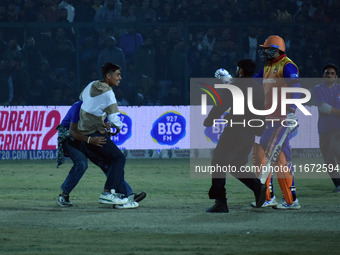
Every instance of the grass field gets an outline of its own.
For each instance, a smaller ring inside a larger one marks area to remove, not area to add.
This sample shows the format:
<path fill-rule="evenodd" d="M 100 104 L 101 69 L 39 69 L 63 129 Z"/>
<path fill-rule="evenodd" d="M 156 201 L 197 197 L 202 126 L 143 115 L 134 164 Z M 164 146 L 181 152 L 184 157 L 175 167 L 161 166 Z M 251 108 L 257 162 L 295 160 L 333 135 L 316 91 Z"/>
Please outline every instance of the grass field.
<path fill-rule="evenodd" d="M 54 161 L 1 161 L 0 166 L 0 254 L 66 254 L 199 254 L 340 254 L 340 202 L 340 194 L 331 192 L 334 188 L 330 178 L 296 178 L 297 193 L 303 209 L 296 211 L 280 211 L 269 208 L 252 209 L 249 205 L 253 198 L 253 194 L 237 180 L 229 176 L 227 182 L 229 214 L 206 214 L 205 209 L 213 204 L 207 194 L 210 184 L 210 178 L 190 178 L 189 159 L 137 160 L 127 160 L 126 171 L 126 179 L 136 192 L 146 191 L 148 195 L 137 210 L 116 210 L 109 206 L 99 205 L 97 201 L 104 184 L 104 176 L 98 168 L 91 164 L 83 178 L 71 195 L 72 208 L 59 208 L 56 203 L 60 185 L 64 180 L 71 166 L 70 160 L 56 170 Z M 322 162 L 321 159 L 295 160 L 300 164 L 308 162 Z M 276 196 L 281 199 L 278 185 L 276 185 Z"/>

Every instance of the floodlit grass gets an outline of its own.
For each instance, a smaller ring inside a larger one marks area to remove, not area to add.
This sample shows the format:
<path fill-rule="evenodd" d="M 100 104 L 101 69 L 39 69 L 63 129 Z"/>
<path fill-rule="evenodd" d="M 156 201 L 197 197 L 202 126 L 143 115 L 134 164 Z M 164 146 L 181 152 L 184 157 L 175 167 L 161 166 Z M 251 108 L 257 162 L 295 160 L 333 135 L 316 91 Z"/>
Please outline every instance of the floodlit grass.
<path fill-rule="evenodd" d="M 1 161 L 0 170 L 0 254 L 151 254 L 301 254 L 338 254 L 340 247 L 338 239 L 340 233 L 339 198 L 340 194 L 333 193 L 333 185 L 329 177 L 315 178 L 306 178 L 297 174 L 296 180 L 297 194 L 303 209 L 296 211 L 280 211 L 269 208 L 263 209 L 252 209 L 249 205 L 254 198 L 252 193 L 235 178 L 228 176 L 227 182 L 228 202 L 230 213 L 213 215 L 205 213 L 205 209 L 212 205 L 213 201 L 209 200 L 207 193 L 211 182 L 209 178 L 190 178 L 189 159 L 173 159 L 127 160 L 126 167 L 126 179 L 136 192 L 146 191 L 148 195 L 146 199 L 140 203 L 140 208 L 132 210 L 118 210 L 108 206 L 97 204 L 98 197 L 103 188 L 105 177 L 99 168 L 90 163 L 89 168 L 80 182 L 71 195 L 71 200 L 75 205 L 71 208 L 60 208 L 55 203 L 60 187 L 72 165 L 69 160 L 57 170 L 54 161 Z M 322 163 L 321 158 L 295 160 L 296 164 Z M 276 179 L 274 185 L 278 199 L 282 198 Z"/>

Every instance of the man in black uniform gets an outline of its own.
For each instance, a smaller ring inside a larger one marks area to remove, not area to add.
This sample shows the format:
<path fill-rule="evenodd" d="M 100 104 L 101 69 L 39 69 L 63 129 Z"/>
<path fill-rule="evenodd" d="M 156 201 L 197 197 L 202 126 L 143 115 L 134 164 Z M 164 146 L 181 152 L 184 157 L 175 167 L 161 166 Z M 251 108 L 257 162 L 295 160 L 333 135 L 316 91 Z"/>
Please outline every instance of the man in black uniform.
<path fill-rule="evenodd" d="M 253 77 L 255 70 L 255 63 L 249 59 L 242 59 L 237 64 L 237 71 L 236 76 L 237 78 L 233 84 L 243 91 L 244 98 L 244 115 L 233 115 L 233 98 L 231 92 L 227 89 L 222 89 L 220 93 L 222 102 L 222 106 L 214 106 L 209 113 L 208 117 L 204 120 L 204 126 L 208 127 L 213 125 L 215 119 L 220 119 L 222 114 L 231 109 L 229 114 L 225 114 L 224 118 L 228 123 L 220 137 L 216 147 L 213 153 L 212 166 L 229 166 L 237 170 L 230 173 L 238 179 L 254 192 L 256 203 L 256 207 L 261 207 L 265 200 L 266 185 L 262 184 L 253 172 L 243 172 L 239 169 L 248 162 L 248 156 L 251 151 L 254 141 L 256 135 L 261 135 L 263 127 L 248 127 L 248 121 L 252 119 L 262 120 L 264 124 L 264 118 L 250 112 L 247 105 L 247 87 L 253 87 L 253 105 L 256 110 L 264 110 L 264 94 L 262 86 L 256 83 Z M 210 208 L 206 212 L 213 213 L 220 212 L 225 213 L 229 212 L 227 204 L 225 184 L 226 184 L 226 173 L 221 171 L 212 173 L 212 185 L 209 191 L 209 195 L 210 199 L 215 199 L 215 204 Z M 215 72 L 215 77 L 223 79 L 224 72 L 228 72 L 224 69 L 220 69 Z M 257 126 L 261 125 L 257 122 Z"/>

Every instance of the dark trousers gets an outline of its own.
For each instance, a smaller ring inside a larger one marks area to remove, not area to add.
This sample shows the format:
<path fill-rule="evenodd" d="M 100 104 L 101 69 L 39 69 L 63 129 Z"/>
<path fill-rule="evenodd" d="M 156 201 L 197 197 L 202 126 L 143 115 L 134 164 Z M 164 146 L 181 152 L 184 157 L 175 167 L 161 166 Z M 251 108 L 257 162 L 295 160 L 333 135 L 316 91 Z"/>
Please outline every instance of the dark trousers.
<path fill-rule="evenodd" d="M 229 167 L 232 171 L 229 172 L 254 192 L 260 191 L 261 183 L 259 179 L 257 179 L 255 173 L 251 172 L 241 172 L 240 168 L 248 162 L 248 156 L 251 151 L 254 141 L 254 134 L 244 129 L 231 129 L 225 128 L 219 139 L 218 143 L 213 153 L 212 166 Z M 212 185 L 209 191 L 209 195 L 210 199 L 224 199 L 226 196 L 226 172 L 214 172 L 212 175 Z"/>
<path fill-rule="evenodd" d="M 89 144 L 85 144 L 84 149 L 89 159 L 94 163 L 98 165 L 106 165 L 107 174 L 106 172 L 107 179 L 104 186 L 104 189 L 115 189 L 116 193 L 128 194 L 127 189 L 124 180 L 124 169 L 126 158 L 119 148 L 117 147 L 107 134 L 100 134 L 98 131 L 90 135 L 92 137 L 101 136 L 106 138 L 106 144 L 103 145 L 103 147 L 94 146 Z"/>
<path fill-rule="evenodd" d="M 87 162 L 87 158 L 83 152 L 80 143 L 72 140 L 68 137 L 64 142 L 63 146 L 64 150 L 69 156 L 71 159 L 73 163 L 73 165 L 69 173 L 64 182 L 61 186 L 62 191 L 67 194 L 69 194 L 73 190 L 80 180 L 85 172 L 88 166 Z"/>
<path fill-rule="evenodd" d="M 340 130 L 337 131 L 323 134 L 319 134 L 319 140 L 320 148 L 324 161 L 324 163 L 328 165 L 332 165 L 332 169 L 330 166 L 328 169 L 328 173 L 332 180 L 335 186 L 339 186 L 340 184 L 340 174 L 339 172 L 335 170 L 331 171 L 337 166 L 336 158 L 339 164 L 340 162 Z"/>

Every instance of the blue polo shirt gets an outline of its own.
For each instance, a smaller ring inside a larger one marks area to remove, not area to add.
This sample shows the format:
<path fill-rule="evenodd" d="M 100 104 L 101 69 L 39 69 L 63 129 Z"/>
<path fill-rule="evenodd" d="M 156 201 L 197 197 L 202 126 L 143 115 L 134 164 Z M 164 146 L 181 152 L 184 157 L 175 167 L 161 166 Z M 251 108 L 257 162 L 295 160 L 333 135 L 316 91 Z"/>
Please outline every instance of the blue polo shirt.
<path fill-rule="evenodd" d="M 323 83 L 314 87 L 313 92 L 313 96 L 315 104 L 318 106 L 322 103 L 326 103 L 330 105 L 335 108 L 340 109 L 340 84 L 336 84 L 331 88 L 328 87 Z M 340 118 L 336 116 L 330 114 L 320 113 L 319 111 L 318 128 L 319 134 L 322 134 L 334 131 L 340 129 Z"/>
<path fill-rule="evenodd" d="M 74 103 L 68 111 L 61 123 L 61 125 L 68 129 L 70 128 L 70 124 L 73 123 L 78 123 L 80 114 L 79 116 L 81 106 L 83 102 L 81 101 L 77 101 L 79 102 Z"/>

